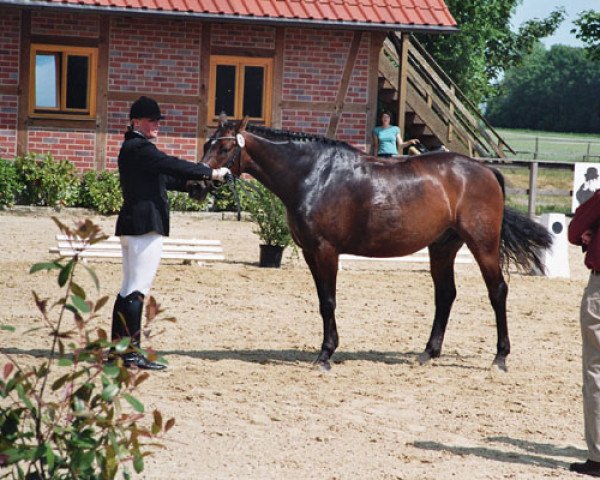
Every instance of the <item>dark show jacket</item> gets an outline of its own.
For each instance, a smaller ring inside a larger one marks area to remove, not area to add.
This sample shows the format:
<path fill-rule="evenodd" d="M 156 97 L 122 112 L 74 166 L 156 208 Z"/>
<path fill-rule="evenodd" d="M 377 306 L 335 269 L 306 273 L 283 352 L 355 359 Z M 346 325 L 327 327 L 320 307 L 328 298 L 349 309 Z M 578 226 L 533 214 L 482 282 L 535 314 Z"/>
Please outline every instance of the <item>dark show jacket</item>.
<path fill-rule="evenodd" d="M 169 236 L 169 207 L 167 190 L 186 191 L 186 180 L 194 180 L 211 179 L 212 169 L 205 164 L 186 161 L 163 153 L 151 142 L 142 135 L 133 131 L 127 131 L 118 158 L 118 165 L 123 201 L 123 205 L 119 213 L 116 225 L 116 235 L 141 235 L 154 231 L 163 236 Z"/>
<path fill-rule="evenodd" d="M 586 201 L 577 208 L 568 228 L 568 239 L 571 244 L 582 246 L 586 253 L 584 263 L 589 269 L 600 272 L 600 190 L 594 193 L 593 196 Z M 583 244 L 581 236 L 588 230 L 592 230 L 592 236 L 591 242 L 587 246 Z"/>

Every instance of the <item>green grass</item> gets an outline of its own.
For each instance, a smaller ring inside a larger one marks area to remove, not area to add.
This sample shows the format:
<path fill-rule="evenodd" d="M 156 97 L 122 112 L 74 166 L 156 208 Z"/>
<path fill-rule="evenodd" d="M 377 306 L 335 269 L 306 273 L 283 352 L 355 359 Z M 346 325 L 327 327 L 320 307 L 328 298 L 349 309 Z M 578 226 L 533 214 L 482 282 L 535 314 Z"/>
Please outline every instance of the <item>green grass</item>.
<path fill-rule="evenodd" d="M 538 141 L 538 159 L 543 160 L 562 162 L 582 162 L 587 155 L 589 148 L 590 161 L 600 162 L 600 134 L 587 134 L 565 133 L 510 129 L 496 129 L 500 135 L 518 154 L 513 158 L 532 159 L 536 150 L 536 137 Z"/>
<path fill-rule="evenodd" d="M 548 161 L 572 163 L 586 161 L 589 152 L 591 162 L 600 162 L 600 134 L 587 134 L 565 133 L 510 129 L 497 129 L 498 132 L 518 154 L 514 156 L 510 153 L 507 158 L 529 160 L 533 159 L 537 141 L 537 160 Z M 537 180 L 538 194 L 536 204 L 536 214 L 548 212 L 571 213 L 571 195 L 553 196 L 544 195 L 544 191 L 555 190 L 562 190 L 569 191 L 573 189 L 573 171 L 568 169 L 547 168 L 539 167 Z M 523 189 L 529 188 L 529 169 L 520 167 L 500 166 L 508 188 Z M 508 194 L 507 199 L 507 204 L 526 212 L 528 207 L 528 199 L 527 195 Z"/>
<path fill-rule="evenodd" d="M 552 196 L 544 195 L 544 191 L 555 190 L 561 190 L 570 191 L 573 187 L 573 176 L 572 172 L 568 170 L 544 168 L 539 168 L 537 180 L 538 192 L 536 203 L 536 215 L 547 212 L 564 213 L 566 214 L 571 212 L 571 195 Z M 511 167 L 503 166 L 499 168 L 504 176 L 507 188 L 524 189 L 529 189 L 529 169 L 522 167 Z M 526 212 L 528 208 L 528 196 L 520 194 L 507 194 L 507 204 L 520 210 Z"/>

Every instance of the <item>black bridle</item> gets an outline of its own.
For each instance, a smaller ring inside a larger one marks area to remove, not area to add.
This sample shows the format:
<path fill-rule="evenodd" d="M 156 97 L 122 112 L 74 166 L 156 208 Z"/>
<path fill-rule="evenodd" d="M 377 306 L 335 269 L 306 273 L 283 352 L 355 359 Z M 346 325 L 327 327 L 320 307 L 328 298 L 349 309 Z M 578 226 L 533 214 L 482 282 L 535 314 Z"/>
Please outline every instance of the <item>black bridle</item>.
<path fill-rule="evenodd" d="M 258 194 L 256 187 L 241 177 L 232 173 L 225 176 L 224 183 L 215 187 L 220 188 L 225 183 L 227 183 L 233 194 L 235 203 L 236 203 L 237 217 L 239 222 L 241 219 L 241 205 L 238 192 L 236 187 L 236 183 L 248 196 L 253 194 L 246 188 L 246 186 Z M 216 136 L 217 132 L 216 131 L 209 140 L 211 143 L 207 153 L 209 153 L 218 141 L 228 139 L 235 140 L 236 147 L 232 155 L 227 160 L 223 167 L 231 170 L 236 161 L 240 161 L 241 153 L 245 143 L 244 139 L 239 133 L 234 136 Z"/>

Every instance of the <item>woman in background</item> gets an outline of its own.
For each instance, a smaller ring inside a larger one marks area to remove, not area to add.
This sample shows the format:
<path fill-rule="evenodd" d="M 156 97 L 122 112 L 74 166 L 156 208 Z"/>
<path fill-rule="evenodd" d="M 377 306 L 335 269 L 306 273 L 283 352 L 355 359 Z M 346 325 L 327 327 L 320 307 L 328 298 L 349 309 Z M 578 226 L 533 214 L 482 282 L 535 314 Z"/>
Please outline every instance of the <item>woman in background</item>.
<path fill-rule="evenodd" d="M 381 125 L 374 128 L 372 136 L 373 142 L 373 154 L 380 157 L 389 157 L 401 155 L 405 147 L 409 147 L 409 154 L 414 155 L 421 153 L 413 146 L 421 142 L 417 139 L 410 139 L 404 143 L 399 127 L 391 125 L 391 114 L 384 110 L 381 115 Z"/>

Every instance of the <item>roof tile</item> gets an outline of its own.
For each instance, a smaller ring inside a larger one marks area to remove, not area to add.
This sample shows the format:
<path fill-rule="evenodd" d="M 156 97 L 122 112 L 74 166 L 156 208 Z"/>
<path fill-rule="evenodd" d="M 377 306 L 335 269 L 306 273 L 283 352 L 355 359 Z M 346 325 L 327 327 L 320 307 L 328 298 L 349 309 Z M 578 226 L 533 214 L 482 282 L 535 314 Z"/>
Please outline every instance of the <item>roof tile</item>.
<path fill-rule="evenodd" d="M 85 4 L 106 6 L 110 7 L 164 11 L 185 11 L 221 15 L 225 18 L 230 16 L 263 18 L 280 18 L 337 23 L 342 22 L 378 23 L 392 27 L 405 25 L 455 27 L 456 23 L 443 0 L 44 0 L 49 3 Z"/>

